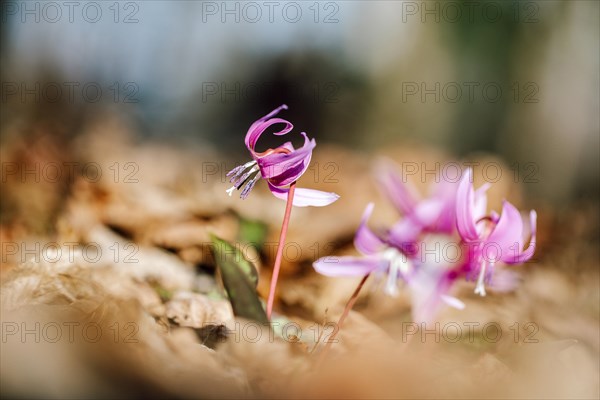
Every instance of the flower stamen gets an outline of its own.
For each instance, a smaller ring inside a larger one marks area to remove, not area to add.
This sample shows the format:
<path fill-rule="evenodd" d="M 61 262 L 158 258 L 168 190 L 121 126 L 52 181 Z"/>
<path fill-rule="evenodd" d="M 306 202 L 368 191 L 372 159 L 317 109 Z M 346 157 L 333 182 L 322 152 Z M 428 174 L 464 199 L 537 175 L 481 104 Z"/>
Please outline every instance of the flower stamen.
<path fill-rule="evenodd" d="M 228 172 L 226 176 L 229 177 L 233 175 L 237 175 L 236 176 L 241 172 L 253 165 L 257 163 L 256 162 L 255 160 L 252 160 L 242 165 L 240 165 L 234 168 L 230 171 Z"/>
<path fill-rule="evenodd" d="M 411 266 L 410 261 L 407 260 L 407 256 L 396 249 L 397 248 L 390 247 L 383 251 L 382 257 L 389 262 L 389 266 L 388 275 L 384 291 L 387 294 L 391 296 L 397 296 L 399 292 L 398 287 L 398 275 L 399 275 L 406 280 L 411 271 Z"/>
<path fill-rule="evenodd" d="M 227 173 L 226 177 L 230 177 L 230 181 L 234 185 L 225 191 L 230 196 L 232 196 L 234 190 L 239 190 L 244 187 L 240 197 L 244 200 L 246 198 L 258 179 L 260 179 L 259 167 L 256 161 L 252 160 L 242 165 L 236 167 Z"/>
<path fill-rule="evenodd" d="M 253 188 L 257 181 L 260 179 L 261 176 L 258 172 L 246 185 L 240 195 L 241 199 L 246 199 L 248 195 Z"/>
<path fill-rule="evenodd" d="M 486 296 L 485 283 L 484 284 L 486 272 L 486 261 L 482 262 L 476 286 L 474 293 L 483 296 L 481 297 Z"/>

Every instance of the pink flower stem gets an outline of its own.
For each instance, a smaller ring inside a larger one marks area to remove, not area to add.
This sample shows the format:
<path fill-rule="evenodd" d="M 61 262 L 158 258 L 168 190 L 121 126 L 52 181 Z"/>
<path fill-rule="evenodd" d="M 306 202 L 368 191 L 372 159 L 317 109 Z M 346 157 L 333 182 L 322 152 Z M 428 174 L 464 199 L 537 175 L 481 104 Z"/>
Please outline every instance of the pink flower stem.
<path fill-rule="evenodd" d="M 281 265 L 282 258 L 285 241 L 291 213 L 294 195 L 296 182 L 290 184 L 284 217 L 282 224 L 276 256 L 271 281 L 269 294 L 267 304 L 267 318 L 271 321 L 271 317 L 275 294 L 276 287 Z"/>
<path fill-rule="evenodd" d="M 361 280 L 353 293 L 346 304 L 345 308 L 338 321 L 337 326 L 333 333 L 327 340 L 326 346 L 321 353 L 319 358 L 317 362 L 317 366 L 321 364 L 325 359 L 328 353 L 331 346 L 335 341 L 336 336 L 342 328 L 344 322 L 350 311 L 353 307 L 358 297 L 361 290 L 364 285 L 370 274 L 366 274 Z"/>

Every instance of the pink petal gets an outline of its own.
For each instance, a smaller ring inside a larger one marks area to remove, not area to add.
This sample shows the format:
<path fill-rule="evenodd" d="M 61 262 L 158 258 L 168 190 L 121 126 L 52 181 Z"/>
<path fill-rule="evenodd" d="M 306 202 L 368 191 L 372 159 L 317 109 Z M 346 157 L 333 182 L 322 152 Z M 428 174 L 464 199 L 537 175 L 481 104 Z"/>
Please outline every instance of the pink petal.
<path fill-rule="evenodd" d="M 265 121 L 261 121 L 252 125 L 250 130 L 249 129 L 245 138 L 245 143 L 250 152 L 255 156 L 254 150 L 257 142 L 261 135 L 271 126 L 277 124 L 285 124 L 285 127 L 281 130 L 272 134 L 277 135 L 283 135 L 289 133 L 293 128 L 293 124 L 286 120 L 279 118 L 272 118 Z"/>
<path fill-rule="evenodd" d="M 456 195 L 458 187 L 458 184 L 454 182 L 448 182 L 443 180 L 435 186 L 434 197 L 441 201 L 443 205 L 434 228 L 440 232 L 449 234 L 453 232 L 456 226 Z"/>
<path fill-rule="evenodd" d="M 384 242 L 368 228 L 367 223 L 369 218 L 372 213 L 374 207 L 374 203 L 369 203 L 364 211 L 361 222 L 355 234 L 354 243 L 355 247 L 362 253 L 366 255 L 372 255 L 382 250 L 385 246 Z"/>
<path fill-rule="evenodd" d="M 503 261 L 508 264 L 518 264 L 523 263 L 529 260 L 533 255 L 535 251 L 536 245 L 537 218 L 537 213 L 533 209 L 530 213 L 530 226 L 531 238 L 528 247 L 524 250 L 515 255 L 514 251 L 505 257 L 503 257 Z"/>
<path fill-rule="evenodd" d="M 479 188 L 480 189 L 475 190 L 473 198 L 473 220 L 476 224 L 476 229 L 479 237 L 482 235 L 485 228 L 485 223 L 477 224 L 477 222 L 486 216 L 487 208 L 487 197 L 486 193 L 492 184 L 486 183 Z"/>
<path fill-rule="evenodd" d="M 417 238 L 422 231 L 423 227 L 421 223 L 412 218 L 408 217 L 401 220 L 393 225 L 389 232 L 390 240 L 391 242 L 400 247 L 407 244 L 413 243 Z"/>
<path fill-rule="evenodd" d="M 323 275 L 335 277 L 346 276 L 364 276 L 384 266 L 385 262 L 377 257 L 349 257 L 351 256 L 339 257 L 330 256 L 321 258 L 313 263 L 314 270 Z"/>
<path fill-rule="evenodd" d="M 453 281 L 447 272 L 437 268 L 421 265 L 417 272 L 413 277 L 409 284 L 409 288 L 411 294 L 413 321 L 419 323 L 423 322 L 428 323 L 434 320 L 443 302 L 452 302 L 447 294 L 449 291 Z M 460 307 L 461 302 L 457 300 L 453 305 Z"/>
<path fill-rule="evenodd" d="M 248 130 L 245 139 L 246 146 L 253 149 L 255 144 L 258 139 L 255 134 L 255 132 L 257 129 L 263 122 L 279 113 L 282 110 L 286 110 L 288 109 L 287 105 L 283 104 L 268 114 L 260 118 L 251 125 Z M 253 143 L 251 147 L 250 143 Z"/>
<path fill-rule="evenodd" d="M 479 239 L 479 236 L 476 227 L 474 217 L 474 192 L 471 180 L 472 176 L 472 170 L 467 168 L 457 190 L 456 208 L 457 228 L 460 235 L 465 241 L 475 241 Z"/>
<path fill-rule="evenodd" d="M 445 303 L 451 307 L 461 310 L 465 309 L 465 305 L 462 301 L 455 297 L 446 295 L 440 295 L 441 300 Z"/>
<path fill-rule="evenodd" d="M 501 215 L 499 221 L 485 242 L 483 253 L 484 258 L 492 262 L 500 260 L 509 260 L 520 254 L 522 246 L 522 238 L 523 224 L 521 216 L 518 210 L 508 201 L 504 201 Z"/>
<path fill-rule="evenodd" d="M 405 215 L 411 213 L 416 204 L 416 200 L 419 196 L 415 188 L 408 182 L 403 182 L 402 178 L 396 173 L 397 169 L 392 161 L 387 160 L 379 161 L 379 165 L 376 169 L 376 176 L 380 188 L 399 211 Z"/>
<path fill-rule="evenodd" d="M 293 205 L 298 207 L 313 206 L 326 206 L 334 202 L 340 198 L 338 194 L 303 188 L 296 188 L 294 194 Z M 287 200 L 287 193 L 289 192 L 289 188 L 283 188 L 277 187 L 268 182 L 268 186 L 273 195 L 278 198 L 283 200 Z"/>
<path fill-rule="evenodd" d="M 276 186 L 286 186 L 299 179 L 309 166 L 312 155 L 312 150 L 316 147 L 315 139 L 309 140 L 306 134 L 301 132 L 305 139 L 304 145 L 298 149 L 286 154 L 282 153 L 275 153 L 263 157 L 255 158 L 258 164 L 263 178 L 268 179 Z"/>
<path fill-rule="evenodd" d="M 431 198 L 420 201 L 414 209 L 414 217 L 420 222 L 422 226 L 427 227 L 432 226 L 439 218 L 444 206 L 443 202 L 440 200 L 435 198 Z"/>

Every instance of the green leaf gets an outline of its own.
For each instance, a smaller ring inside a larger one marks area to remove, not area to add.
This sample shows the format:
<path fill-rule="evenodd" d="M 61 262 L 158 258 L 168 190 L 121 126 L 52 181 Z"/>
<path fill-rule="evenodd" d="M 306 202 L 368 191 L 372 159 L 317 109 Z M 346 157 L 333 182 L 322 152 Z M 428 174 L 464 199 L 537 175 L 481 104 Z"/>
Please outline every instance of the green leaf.
<path fill-rule="evenodd" d="M 254 265 L 247 260 L 239 249 L 227 242 L 211 234 L 211 238 L 213 243 L 213 254 L 217 264 L 227 258 L 230 259 L 237 264 L 239 270 L 244 274 L 249 281 L 256 288 L 258 284 L 258 274 Z"/>
<path fill-rule="evenodd" d="M 256 270 L 250 262 L 244 258 L 243 254 L 239 250 L 229 243 L 211 234 L 213 252 L 216 263 L 221 273 L 223 283 L 233 309 L 234 315 L 262 323 L 268 324 L 268 320 L 256 290 L 256 285 L 258 280 L 258 276 Z"/>
<path fill-rule="evenodd" d="M 267 225 L 262 222 L 248 219 L 244 218 L 240 216 L 239 219 L 240 225 L 239 232 L 239 236 L 242 241 L 252 244 L 258 251 L 261 251 L 264 245 L 267 236 L 268 230 Z"/>

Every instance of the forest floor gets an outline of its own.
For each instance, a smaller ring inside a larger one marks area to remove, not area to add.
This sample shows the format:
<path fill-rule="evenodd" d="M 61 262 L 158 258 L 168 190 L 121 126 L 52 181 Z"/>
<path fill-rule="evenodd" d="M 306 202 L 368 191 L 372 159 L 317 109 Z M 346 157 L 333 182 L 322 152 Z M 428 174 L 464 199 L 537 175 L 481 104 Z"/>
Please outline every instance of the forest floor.
<path fill-rule="evenodd" d="M 316 147 L 312 165 L 298 185 L 338 193 L 341 200 L 327 208 L 293 208 L 276 304 L 276 320 L 285 332 L 276 335 L 255 323 L 235 318 L 223 290 L 210 247 L 212 234 L 237 244 L 259 270 L 258 292 L 266 299 L 284 205 L 259 184 L 247 200 L 226 196 L 225 172 L 237 164 L 211 148 L 172 146 L 152 140 L 139 141 L 120 122 L 109 120 L 88 129 L 66 148 L 41 133 L 25 144 L 14 140 L 3 147 L 1 305 L 2 338 L 1 385 L 3 394 L 28 397 L 95 398 L 99 397 L 352 398 L 598 398 L 600 394 L 600 307 L 597 204 L 574 204 L 559 210 L 543 203 L 530 204 L 515 183 L 505 179 L 492 188 L 490 206 L 497 209 L 503 196 L 520 205 L 534 206 L 539 214 L 536 260 L 515 268 L 521 283 L 514 292 L 475 296 L 472 283 L 460 284 L 453 293 L 466 304 L 465 310 L 443 309 L 434 323 L 422 327 L 411 322 L 410 298 L 402 289 L 397 297 L 385 296 L 374 279 L 369 281 L 323 364 L 316 361 L 358 279 L 336 279 L 317 275 L 310 264 L 325 255 L 356 254 L 351 242 L 366 203 L 376 202 L 371 225 L 387 224 L 399 215 L 378 193 L 372 181 L 372 162 L 379 154 L 407 162 L 443 162 L 450 159 L 441 152 L 413 145 L 383 150 L 370 155 L 326 145 Z M 77 173 L 67 173 L 67 165 L 73 165 Z M 58 166 L 61 176 L 55 175 L 52 165 Z M 25 165 L 34 172 L 22 175 Z M 501 161 L 483 155 L 481 160 Z"/>

